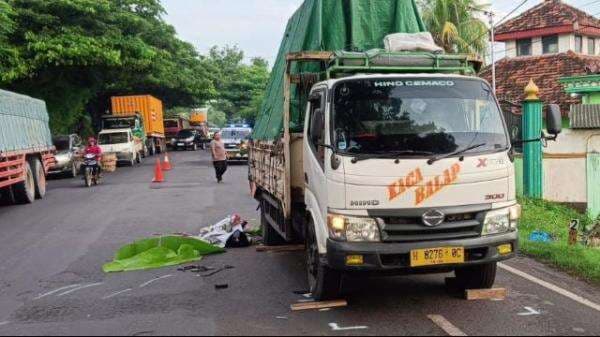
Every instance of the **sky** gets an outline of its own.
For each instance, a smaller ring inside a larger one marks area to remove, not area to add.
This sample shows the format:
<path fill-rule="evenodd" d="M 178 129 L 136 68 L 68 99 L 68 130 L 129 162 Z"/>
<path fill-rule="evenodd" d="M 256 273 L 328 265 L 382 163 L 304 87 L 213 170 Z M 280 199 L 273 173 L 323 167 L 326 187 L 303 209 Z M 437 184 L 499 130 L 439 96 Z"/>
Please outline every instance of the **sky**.
<path fill-rule="evenodd" d="M 277 53 L 286 25 L 287 21 L 304 0 L 161 0 L 168 13 L 165 18 L 169 23 L 175 26 L 181 38 L 195 45 L 200 53 L 205 54 L 212 46 L 237 45 L 246 53 L 247 60 L 253 57 L 261 57 L 267 59 L 272 66 Z M 497 15 L 498 21 L 523 2 L 519 0 L 485 0 L 479 2 L 492 4 L 492 9 Z M 564 0 L 568 3 L 597 16 L 600 16 L 600 0 Z M 541 0 L 528 0 L 514 15 L 518 14 L 542 2 Z M 497 48 L 498 57 L 502 57 L 502 45 Z"/>

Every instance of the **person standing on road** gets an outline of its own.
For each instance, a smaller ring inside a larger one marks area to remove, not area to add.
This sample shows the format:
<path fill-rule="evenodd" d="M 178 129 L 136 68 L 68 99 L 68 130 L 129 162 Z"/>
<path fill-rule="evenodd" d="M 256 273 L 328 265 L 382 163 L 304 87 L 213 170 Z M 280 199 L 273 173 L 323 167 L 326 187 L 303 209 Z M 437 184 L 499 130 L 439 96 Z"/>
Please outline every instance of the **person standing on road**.
<path fill-rule="evenodd" d="M 210 146 L 213 160 L 213 164 L 216 172 L 216 177 L 219 184 L 223 181 L 223 176 L 227 170 L 227 155 L 224 142 L 222 141 L 220 132 L 216 132 Z"/>

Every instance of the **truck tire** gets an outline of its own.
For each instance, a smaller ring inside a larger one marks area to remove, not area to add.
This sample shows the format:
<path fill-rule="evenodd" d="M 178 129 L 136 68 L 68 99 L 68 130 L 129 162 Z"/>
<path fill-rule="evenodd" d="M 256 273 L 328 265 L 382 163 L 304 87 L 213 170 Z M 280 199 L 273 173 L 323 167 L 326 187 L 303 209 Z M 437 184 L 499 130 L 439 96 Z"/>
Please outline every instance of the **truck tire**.
<path fill-rule="evenodd" d="M 15 200 L 13 191 L 11 186 L 7 186 L 9 187 L 1 188 L 0 191 L 0 205 L 11 205 L 15 203 L 16 202 Z"/>
<path fill-rule="evenodd" d="M 36 192 L 34 174 L 29 161 L 25 161 L 25 176 L 26 176 L 24 181 L 13 185 L 14 198 L 17 204 L 32 204 L 35 200 Z"/>
<path fill-rule="evenodd" d="M 307 224 L 306 247 L 306 257 L 308 281 L 313 300 L 320 301 L 333 300 L 338 299 L 341 292 L 342 282 L 342 274 L 324 265 L 319 252 L 315 230 L 312 221 Z"/>
<path fill-rule="evenodd" d="M 261 210 L 261 224 L 263 236 L 263 244 L 266 246 L 275 246 L 284 244 L 284 240 L 276 230 L 272 226 L 267 220 L 266 215 L 266 211 L 268 206 L 268 202 L 262 199 L 260 208 Z"/>
<path fill-rule="evenodd" d="M 45 172 L 42 162 L 38 158 L 33 158 L 30 162 L 33 171 L 35 184 L 36 198 L 38 199 L 42 199 L 45 197 L 46 193 L 47 184 Z"/>
<path fill-rule="evenodd" d="M 464 289 L 491 289 L 494 285 L 497 272 L 497 262 L 475 266 L 456 269 L 455 273 L 459 286 Z"/>

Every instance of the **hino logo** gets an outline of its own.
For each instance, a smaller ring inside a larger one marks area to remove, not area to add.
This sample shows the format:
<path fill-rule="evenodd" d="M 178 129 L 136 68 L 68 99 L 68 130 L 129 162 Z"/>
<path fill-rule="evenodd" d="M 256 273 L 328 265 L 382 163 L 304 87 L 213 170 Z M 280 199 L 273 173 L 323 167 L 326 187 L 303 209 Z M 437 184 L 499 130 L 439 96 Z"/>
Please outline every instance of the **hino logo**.
<path fill-rule="evenodd" d="M 436 227 L 440 225 L 444 222 L 445 218 L 445 214 L 440 211 L 436 210 L 433 210 L 426 212 L 422 217 L 423 224 L 428 227 Z"/>
<path fill-rule="evenodd" d="M 351 207 L 374 206 L 378 206 L 380 205 L 380 201 L 376 200 L 365 200 L 363 201 L 351 201 L 350 203 Z"/>

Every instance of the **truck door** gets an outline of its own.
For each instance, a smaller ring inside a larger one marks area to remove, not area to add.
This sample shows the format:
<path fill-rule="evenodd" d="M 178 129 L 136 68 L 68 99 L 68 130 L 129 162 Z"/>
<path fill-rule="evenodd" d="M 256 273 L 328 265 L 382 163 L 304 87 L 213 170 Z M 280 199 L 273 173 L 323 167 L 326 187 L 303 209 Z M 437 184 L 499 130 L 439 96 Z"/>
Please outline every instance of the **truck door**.
<path fill-rule="evenodd" d="M 311 210 L 315 218 L 315 224 L 317 228 L 326 229 L 325 221 L 327 214 L 327 183 L 325 171 L 325 164 L 326 148 L 323 146 L 326 142 L 327 133 L 325 113 L 326 103 L 326 89 L 317 89 L 310 97 L 306 123 L 306 127 L 304 141 L 304 168 L 306 183 L 306 194 L 305 199 L 307 207 Z"/>

